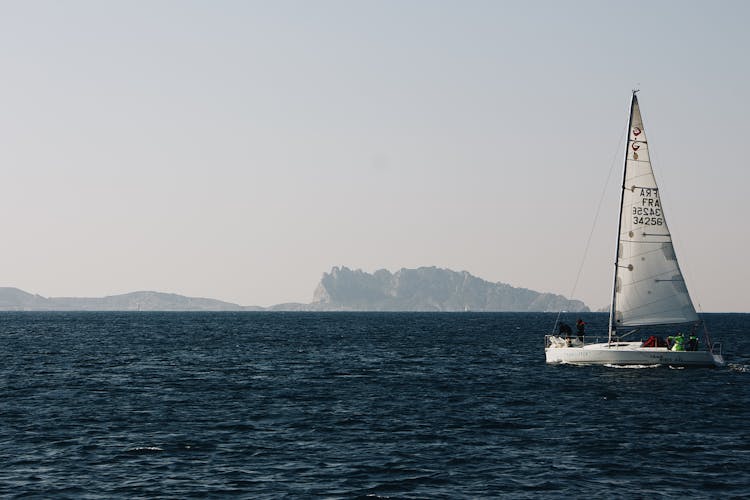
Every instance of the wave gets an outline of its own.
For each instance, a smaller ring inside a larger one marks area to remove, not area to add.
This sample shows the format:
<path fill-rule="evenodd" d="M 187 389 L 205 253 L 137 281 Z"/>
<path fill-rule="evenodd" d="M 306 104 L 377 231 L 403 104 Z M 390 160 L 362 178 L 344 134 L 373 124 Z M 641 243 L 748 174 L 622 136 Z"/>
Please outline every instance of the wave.
<path fill-rule="evenodd" d="M 144 446 L 142 447 L 136 447 L 125 450 L 126 453 L 135 454 L 146 454 L 163 452 L 165 449 L 155 446 Z"/>

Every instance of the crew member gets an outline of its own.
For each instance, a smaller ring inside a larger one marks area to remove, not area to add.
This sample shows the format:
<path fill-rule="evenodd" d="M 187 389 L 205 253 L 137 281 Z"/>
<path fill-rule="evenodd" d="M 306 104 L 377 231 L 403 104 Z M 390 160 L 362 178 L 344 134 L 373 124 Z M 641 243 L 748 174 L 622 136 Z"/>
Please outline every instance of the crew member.
<path fill-rule="evenodd" d="M 672 351 L 683 351 L 685 350 L 684 343 L 684 337 L 682 333 L 678 332 L 676 336 L 672 337 L 669 337 L 669 340 L 672 340 L 674 343 L 671 348 Z"/>
<path fill-rule="evenodd" d="M 687 350 L 692 351 L 697 351 L 699 342 L 698 339 L 695 334 L 691 334 L 689 337 Z"/>
<path fill-rule="evenodd" d="M 571 327 L 567 324 L 563 322 L 561 322 L 559 328 L 559 332 L 561 336 L 565 335 L 564 336 L 569 339 L 572 332 L 572 331 Z"/>

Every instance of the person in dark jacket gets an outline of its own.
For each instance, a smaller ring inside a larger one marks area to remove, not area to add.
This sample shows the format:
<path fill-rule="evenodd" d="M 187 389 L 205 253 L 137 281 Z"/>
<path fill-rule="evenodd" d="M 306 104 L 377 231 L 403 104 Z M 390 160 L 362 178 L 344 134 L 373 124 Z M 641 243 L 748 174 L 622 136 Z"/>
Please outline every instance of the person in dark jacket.
<path fill-rule="evenodd" d="M 559 326 L 559 332 L 560 336 L 565 338 L 566 340 L 566 344 L 571 347 L 571 337 L 572 331 L 571 327 L 567 324 L 563 322 L 561 322 Z"/>
<path fill-rule="evenodd" d="M 566 336 L 564 337 L 569 338 L 572 333 L 572 328 L 567 324 L 563 322 L 561 322 L 559 326 L 559 332 L 561 336 Z"/>
<path fill-rule="evenodd" d="M 698 339 L 695 334 L 691 334 L 689 337 L 687 350 L 690 351 L 697 351 L 698 349 Z"/>

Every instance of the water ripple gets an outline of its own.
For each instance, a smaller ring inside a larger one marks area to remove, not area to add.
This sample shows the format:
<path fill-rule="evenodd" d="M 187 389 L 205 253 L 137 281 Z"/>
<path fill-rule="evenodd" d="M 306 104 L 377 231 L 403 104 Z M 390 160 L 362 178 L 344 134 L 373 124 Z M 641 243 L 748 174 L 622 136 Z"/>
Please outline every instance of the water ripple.
<path fill-rule="evenodd" d="M 714 331 L 721 332 L 728 366 L 714 370 L 627 369 L 544 365 L 540 333 L 554 321 L 554 315 L 534 314 L 45 313 L 2 313 L 0 377 L 0 495 L 75 498 L 153 497 L 168 498 L 242 497 L 249 498 L 472 498 L 505 496 L 515 498 L 582 497 L 750 497 L 750 394 L 748 384 L 750 341 L 743 333 L 749 315 L 708 315 Z M 585 318 L 591 329 L 606 328 L 607 315 L 593 314 Z"/>

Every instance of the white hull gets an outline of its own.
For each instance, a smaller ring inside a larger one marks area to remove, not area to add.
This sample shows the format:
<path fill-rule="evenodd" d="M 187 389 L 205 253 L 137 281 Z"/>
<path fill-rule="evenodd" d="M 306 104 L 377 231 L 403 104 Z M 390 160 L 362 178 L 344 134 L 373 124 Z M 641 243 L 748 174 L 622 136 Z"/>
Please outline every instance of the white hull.
<path fill-rule="evenodd" d="M 722 366 L 724 362 L 722 355 L 704 351 L 672 351 L 662 347 L 641 347 L 641 342 L 620 342 L 611 344 L 605 343 L 590 344 L 583 346 L 550 346 L 545 349 L 546 362 L 585 365 L 658 365 L 683 366 Z"/>

